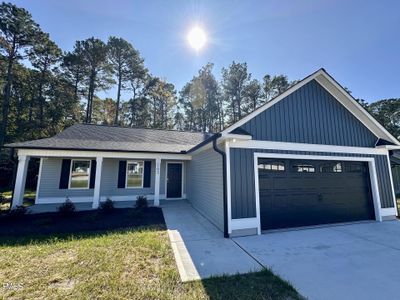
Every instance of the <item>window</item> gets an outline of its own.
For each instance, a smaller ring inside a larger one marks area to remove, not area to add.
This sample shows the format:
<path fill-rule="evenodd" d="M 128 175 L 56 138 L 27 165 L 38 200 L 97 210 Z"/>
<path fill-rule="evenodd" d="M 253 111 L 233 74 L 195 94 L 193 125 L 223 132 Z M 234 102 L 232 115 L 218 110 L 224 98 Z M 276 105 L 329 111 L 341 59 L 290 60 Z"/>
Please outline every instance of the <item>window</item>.
<path fill-rule="evenodd" d="M 296 165 L 292 165 L 293 170 L 296 172 L 313 173 L 315 173 L 315 167 L 313 165 L 309 164 L 294 164 Z"/>
<path fill-rule="evenodd" d="M 126 186 L 128 188 L 142 188 L 143 186 L 144 162 L 142 161 L 128 161 L 127 164 Z"/>
<path fill-rule="evenodd" d="M 269 171 L 276 171 L 281 172 L 285 171 L 285 167 L 284 163 L 280 162 L 267 162 L 269 163 L 260 164 L 259 163 L 258 168 L 261 169 Z"/>
<path fill-rule="evenodd" d="M 90 173 L 91 161 L 89 160 L 72 160 L 71 164 L 70 181 L 70 188 L 73 189 L 88 189 L 89 187 L 89 181 Z"/>
<path fill-rule="evenodd" d="M 341 173 L 342 171 L 342 164 L 337 162 L 332 162 L 334 163 L 327 163 L 320 166 L 320 172 L 327 173 Z"/>
<path fill-rule="evenodd" d="M 352 162 L 354 163 L 346 163 L 346 172 L 355 173 L 362 173 L 366 172 L 366 169 L 364 164 L 362 163 Z"/>

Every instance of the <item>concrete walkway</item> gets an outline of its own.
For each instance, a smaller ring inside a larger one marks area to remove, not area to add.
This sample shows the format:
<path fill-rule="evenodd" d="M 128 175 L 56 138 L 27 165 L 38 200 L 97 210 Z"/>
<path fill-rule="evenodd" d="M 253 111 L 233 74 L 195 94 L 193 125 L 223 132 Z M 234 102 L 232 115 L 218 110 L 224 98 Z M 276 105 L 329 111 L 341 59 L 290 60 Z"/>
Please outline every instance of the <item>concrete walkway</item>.
<path fill-rule="evenodd" d="M 400 267 L 400 221 L 387 221 L 382 223 L 373 222 L 345 225 L 341 225 L 319 228 L 269 233 L 258 236 L 235 238 L 236 242 L 266 267 L 270 268 L 273 272 L 291 283 L 301 294 L 309 299 L 321 299 L 325 300 L 336 299 L 399 299 Z"/>
<path fill-rule="evenodd" d="M 239 273 L 245 273 L 262 270 L 262 266 L 259 264 L 236 244 L 233 240 L 224 238 L 223 233 L 195 210 L 185 201 L 174 201 L 162 205 L 162 207 L 172 247 L 179 272 L 182 281 L 189 281 L 207 278 L 208 277 L 227 274 L 231 275 Z"/>

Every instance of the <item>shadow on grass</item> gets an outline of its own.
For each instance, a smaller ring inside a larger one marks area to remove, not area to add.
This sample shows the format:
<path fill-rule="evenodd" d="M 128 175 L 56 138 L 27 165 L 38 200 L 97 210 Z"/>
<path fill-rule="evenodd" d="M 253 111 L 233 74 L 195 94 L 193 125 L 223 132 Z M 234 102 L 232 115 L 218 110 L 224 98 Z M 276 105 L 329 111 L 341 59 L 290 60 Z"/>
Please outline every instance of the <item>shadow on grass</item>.
<path fill-rule="evenodd" d="M 289 299 L 303 299 L 293 287 L 287 282 L 274 275 L 271 271 L 265 269 L 258 272 L 243 274 L 239 274 L 230 276 L 214 277 L 202 280 L 202 284 L 210 299 Z"/>
<path fill-rule="evenodd" d="M 151 207 L 139 211 L 131 208 L 123 209 L 115 209 L 111 212 L 105 213 L 98 211 L 86 211 L 76 212 L 68 216 L 63 216 L 58 213 L 45 213 L 28 215 L 24 215 L 17 218 L 10 218 L 3 216 L 0 219 L 0 245 L 24 245 L 32 243 L 47 243 L 55 240 L 59 241 L 64 240 L 88 238 L 111 233 L 135 230 L 165 230 L 165 224 L 163 215 L 161 209 Z"/>

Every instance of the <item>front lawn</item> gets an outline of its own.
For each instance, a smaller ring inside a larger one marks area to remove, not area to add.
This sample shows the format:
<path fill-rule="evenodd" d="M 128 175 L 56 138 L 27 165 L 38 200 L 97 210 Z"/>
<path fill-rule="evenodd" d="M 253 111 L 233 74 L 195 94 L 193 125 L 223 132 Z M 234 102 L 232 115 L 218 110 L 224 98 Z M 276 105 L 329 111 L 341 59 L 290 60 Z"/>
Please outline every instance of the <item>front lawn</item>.
<path fill-rule="evenodd" d="M 0 279 L 2 283 L 0 293 L 4 298 L 25 299 L 42 298 L 61 299 L 66 298 L 93 299 L 97 298 L 110 299 L 261 299 L 301 299 L 293 288 L 267 270 L 251 274 L 222 277 L 187 283 L 182 283 L 179 277 L 160 208 L 152 208 L 139 213 L 128 210 L 122 213 L 119 209 L 111 214 L 121 215 L 120 221 L 110 225 L 120 228 L 110 231 L 100 229 L 99 215 L 105 222 L 118 218 L 93 212 L 83 214 L 79 217 L 85 231 L 79 231 L 79 227 L 66 228 L 63 234 L 36 235 L 32 232 L 51 232 L 49 225 L 54 221 L 48 213 L 25 221 L 25 226 L 17 228 L 6 236 L 7 230 L 2 229 L 0 241 Z M 67 227 L 73 223 L 66 218 L 58 218 L 60 224 Z M 10 228 L 16 221 L 5 222 L 3 219 L 1 226 Z M 25 229 L 30 223 L 35 230 Z M 19 233 L 19 237 L 9 236 Z M 74 223 L 79 221 L 75 215 Z M 91 223 L 96 225 L 90 230 Z M 128 218 L 131 213 L 131 224 Z M 52 224 L 58 228 L 63 226 Z"/>
<path fill-rule="evenodd" d="M 2 199 L 2 201 L 0 201 L 0 212 L 9 210 L 9 208 L 11 201 L 12 192 L 8 190 L 6 191 L 0 192 L 0 199 Z M 33 205 L 35 200 L 36 192 L 35 190 L 26 189 L 24 195 L 24 206 L 29 206 Z"/>

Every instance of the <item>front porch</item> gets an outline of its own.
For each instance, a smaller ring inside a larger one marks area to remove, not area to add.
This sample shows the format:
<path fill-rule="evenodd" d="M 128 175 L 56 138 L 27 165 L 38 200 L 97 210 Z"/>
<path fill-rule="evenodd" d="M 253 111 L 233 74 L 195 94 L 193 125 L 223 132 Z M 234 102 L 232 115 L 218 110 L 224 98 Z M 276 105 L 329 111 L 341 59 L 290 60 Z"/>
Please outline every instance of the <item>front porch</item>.
<path fill-rule="evenodd" d="M 69 198 L 79 210 L 97 209 L 102 201 L 110 198 L 117 208 L 133 207 L 137 196 L 146 196 L 150 205 L 159 206 L 161 201 L 166 201 L 186 199 L 186 169 L 190 156 L 179 154 L 135 153 L 111 152 L 98 152 L 63 150 L 19 149 L 18 154 L 19 160 L 13 199 L 12 208 L 22 205 L 29 160 L 33 157 L 40 158 L 40 163 L 35 201 L 35 205 L 28 208 L 34 213 L 54 211 Z"/>

